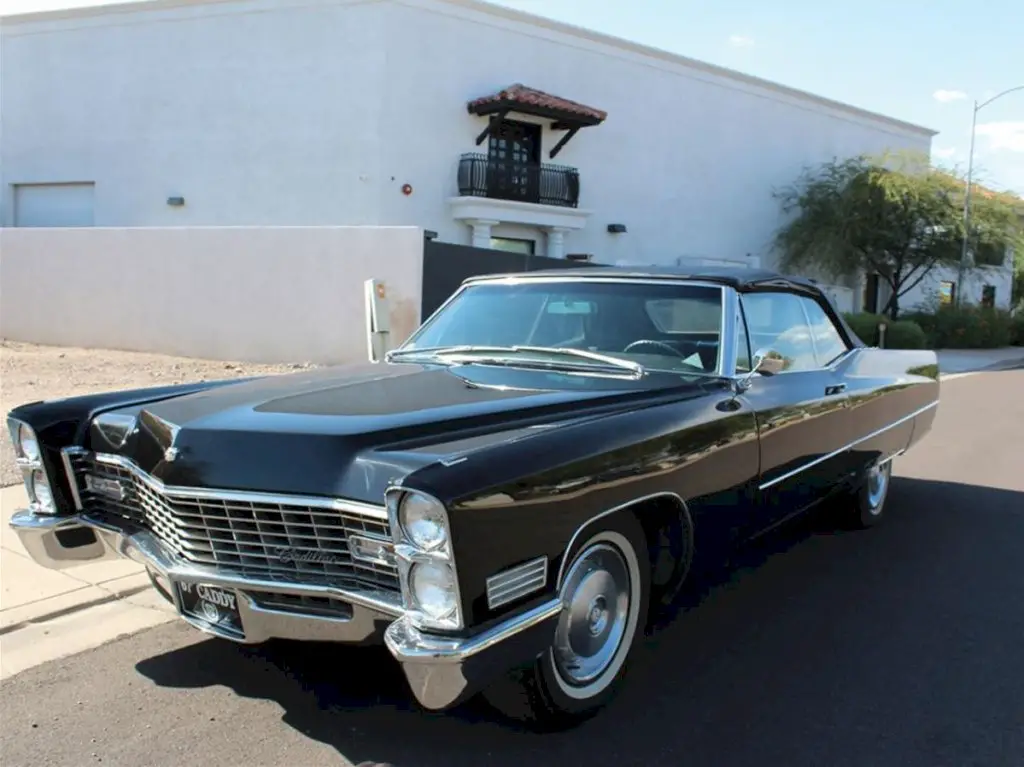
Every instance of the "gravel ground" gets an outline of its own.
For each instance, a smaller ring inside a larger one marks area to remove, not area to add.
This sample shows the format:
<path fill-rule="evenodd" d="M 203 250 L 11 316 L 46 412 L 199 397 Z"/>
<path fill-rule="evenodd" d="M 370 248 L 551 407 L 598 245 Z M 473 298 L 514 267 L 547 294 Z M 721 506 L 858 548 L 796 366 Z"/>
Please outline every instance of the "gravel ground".
<path fill-rule="evenodd" d="M 8 411 L 24 403 L 105 391 L 245 376 L 282 374 L 308 365 L 298 364 L 284 364 L 274 365 L 193 359 L 153 354 L 95 349 L 49 347 L 3 340 L 0 344 L 0 408 L 5 418 Z M 5 422 L 0 437 L 0 485 L 4 487 L 22 482 L 16 465 Z"/>

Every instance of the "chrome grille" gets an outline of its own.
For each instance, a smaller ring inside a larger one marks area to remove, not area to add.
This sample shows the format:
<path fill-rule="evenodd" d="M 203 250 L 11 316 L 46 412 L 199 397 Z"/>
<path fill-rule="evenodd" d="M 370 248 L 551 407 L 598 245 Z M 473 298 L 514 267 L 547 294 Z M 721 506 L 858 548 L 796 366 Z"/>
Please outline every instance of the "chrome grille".
<path fill-rule="evenodd" d="M 349 551 L 348 538 L 353 535 L 391 541 L 388 520 L 327 504 L 303 505 L 244 499 L 243 493 L 196 493 L 168 490 L 130 465 L 82 454 L 73 460 L 74 472 L 85 513 L 118 526 L 130 525 L 150 531 L 184 561 L 264 580 L 399 592 L 397 566 L 354 559 Z"/>

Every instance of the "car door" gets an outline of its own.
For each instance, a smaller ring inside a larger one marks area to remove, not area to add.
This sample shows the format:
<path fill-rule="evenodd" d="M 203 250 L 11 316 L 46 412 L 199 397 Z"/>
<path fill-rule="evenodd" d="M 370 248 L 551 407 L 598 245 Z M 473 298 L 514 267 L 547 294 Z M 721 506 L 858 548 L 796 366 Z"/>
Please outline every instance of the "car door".
<path fill-rule="evenodd" d="M 737 371 L 749 370 L 749 359 L 760 350 L 773 350 L 785 359 L 785 370 L 769 377 L 756 375 L 743 396 L 757 415 L 760 445 L 760 466 L 758 506 L 754 524 L 764 529 L 778 523 L 825 497 L 844 474 L 842 456 L 847 428 L 844 417 L 848 399 L 841 377 L 830 365 L 848 351 L 844 339 L 839 335 L 840 352 L 832 338 L 811 320 L 805 301 L 811 300 L 797 293 L 783 290 L 761 290 L 740 294 L 740 305 L 748 346 L 745 359 L 738 360 Z"/>

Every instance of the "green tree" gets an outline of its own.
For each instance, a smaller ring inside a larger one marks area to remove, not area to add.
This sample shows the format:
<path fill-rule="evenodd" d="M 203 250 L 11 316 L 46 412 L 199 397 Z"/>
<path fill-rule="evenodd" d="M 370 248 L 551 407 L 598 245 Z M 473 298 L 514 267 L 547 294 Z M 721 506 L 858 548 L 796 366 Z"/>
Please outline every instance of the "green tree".
<path fill-rule="evenodd" d="M 901 298 L 918 285 L 935 267 L 959 265 L 964 228 L 963 207 L 964 182 L 953 172 L 932 167 L 923 156 L 907 154 L 872 158 L 864 156 L 830 162 L 804 172 L 794 184 L 775 192 L 784 214 L 791 218 L 778 232 L 774 242 L 782 269 L 792 273 L 809 272 L 835 278 L 850 277 L 874 271 L 890 286 L 890 298 L 882 312 L 898 320 Z M 970 249 L 977 263 L 1002 263 L 1007 247 L 1024 245 L 1024 230 L 1009 195 L 998 194 L 972 184 Z"/>

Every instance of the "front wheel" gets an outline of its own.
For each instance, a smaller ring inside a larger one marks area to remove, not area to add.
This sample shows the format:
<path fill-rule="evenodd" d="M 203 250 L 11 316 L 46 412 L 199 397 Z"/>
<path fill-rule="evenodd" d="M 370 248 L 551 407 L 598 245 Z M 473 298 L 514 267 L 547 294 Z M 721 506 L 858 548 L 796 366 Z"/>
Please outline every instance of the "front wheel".
<path fill-rule="evenodd" d="M 642 637 L 649 607 L 650 563 L 643 530 L 633 515 L 624 513 L 590 536 L 570 556 L 559 591 L 562 608 L 552 646 L 542 654 L 534 664 L 514 678 L 503 680 L 484 694 L 491 704 L 508 715 L 530 721 L 543 728 L 559 728 L 572 725 L 594 714 L 612 698 L 624 677 L 629 656 Z"/>

